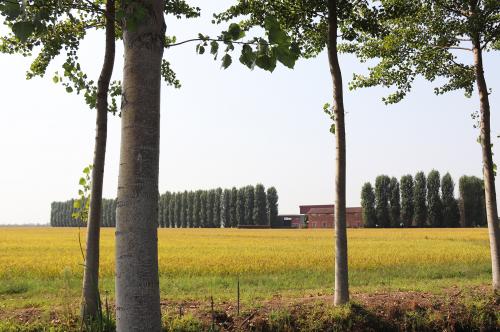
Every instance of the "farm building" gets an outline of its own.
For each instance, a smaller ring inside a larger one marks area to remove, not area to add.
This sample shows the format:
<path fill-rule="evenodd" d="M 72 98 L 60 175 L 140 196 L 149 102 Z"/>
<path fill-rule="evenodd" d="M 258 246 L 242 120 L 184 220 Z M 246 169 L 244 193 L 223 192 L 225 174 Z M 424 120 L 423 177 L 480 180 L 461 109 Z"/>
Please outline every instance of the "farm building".
<path fill-rule="evenodd" d="M 307 228 L 334 228 L 334 205 L 300 205 L 300 214 L 307 215 Z M 346 207 L 346 226 L 350 228 L 357 228 L 363 226 L 362 217 L 362 207 Z"/>
<path fill-rule="evenodd" d="M 304 215 L 298 214 L 300 215 L 278 215 L 278 216 L 275 223 L 270 226 L 273 228 L 305 228 L 306 226 L 306 216 Z"/>

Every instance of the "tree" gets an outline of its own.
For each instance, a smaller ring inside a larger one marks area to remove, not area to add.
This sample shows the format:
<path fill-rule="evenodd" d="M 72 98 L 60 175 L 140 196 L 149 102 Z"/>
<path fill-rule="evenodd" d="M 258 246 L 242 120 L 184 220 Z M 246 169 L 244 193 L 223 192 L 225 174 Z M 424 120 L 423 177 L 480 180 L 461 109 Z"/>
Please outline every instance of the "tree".
<path fill-rule="evenodd" d="M 400 183 L 401 195 L 401 221 L 405 227 L 411 227 L 413 222 L 414 214 L 414 186 L 413 179 L 412 175 L 408 174 L 401 177 Z"/>
<path fill-rule="evenodd" d="M 118 194 L 116 242 L 116 322 L 118 331 L 142 330 L 161 331 L 161 319 L 158 268 L 158 251 L 156 222 L 157 218 L 159 162 L 160 100 L 161 68 L 165 37 L 164 2 L 160 0 L 152 0 L 145 3 L 135 0 L 121 2 L 124 15 L 123 37 L 124 49 L 124 65 L 122 89 L 122 123 Z"/>
<path fill-rule="evenodd" d="M 451 176 L 448 172 L 441 178 L 441 195 L 443 207 L 443 227 L 460 227 L 460 216 L 457 199 L 455 199 L 454 192 L 455 185 Z"/>
<path fill-rule="evenodd" d="M 277 191 L 275 187 L 271 187 L 267 189 L 267 220 L 268 218 L 267 224 L 271 226 L 272 228 L 272 226 L 277 224 L 278 210 L 278 195 Z"/>
<path fill-rule="evenodd" d="M 377 222 L 376 216 L 375 201 L 375 195 L 374 190 L 370 182 L 366 182 L 363 186 L 361 192 L 361 204 L 363 213 L 362 215 L 364 227 L 368 227 L 371 228 L 376 226 Z"/>
<path fill-rule="evenodd" d="M 364 1 L 357 2 L 333 0 L 324 1 L 314 0 L 285 0 L 281 1 L 267 0 L 258 0 L 252 1 L 238 0 L 237 4 L 233 6 L 221 15 L 215 16 L 220 20 L 227 20 L 241 16 L 245 17 L 244 26 L 245 30 L 255 26 L 267 28 L 275 21 L 280 23 L 273 29 L 269 29 L 268 37 L 271 43 L 279 41 L 283 44 L 290 44 L 291 52 L 280 52 L 280 48 L 270 55 L 265 52 L 249 53 L 249 57 L 243 57 L 239 60 L 250 68 L 265 64 L 268 70 L 273 71 L 278 60 L 286 66 L 293 67 L 297 57 L 310 58 L 316 56 L 323 50 L 327 49 L 330 73 L 333 85 L 332 91 L 333 106 L 325 105 L 324 109 L 333 121 L 331 132 L 335 135 L 336 141 L 335 207 L 335 291 L 334 300 L 335 304 L 343 304 L 349 301 L 348 282 L 347 249 L 346 216 L 346 200 L 345 196 L 346 182 L 346 149 L 342 75 L 338 57 L 339 49 L 338 44 L 339 32 L 342 38 L 351 39 L 357 28 L 370 28 L 371 12 Z"/>
<path fill-rule="evenodd" d="M 441 199 L 440 194 L 440 175 L 437 170 L 433 170 L 428 174 L 427 181 L 427 195 L 428 217 L 428 221 L 432 227 L 442 227 L 443 217 L 443 208 Z"/>
<path fill-rule="evenodd" d="M 425 227 L 427 219 L 427 203 L 426 205 L 427 197 L 427 181 L 424 172 L 417 172 L 415 176 L 414 195 L 413 194 L 414 200 L 414 215 L 415 223 L 417 227 Z"/>
<path fill-rule="evenodd" d="M 171 195 L 171 197 L 169 203 L 169 222 L 168 226 L 169 228 L 173 228 L 175 227 L 176 213 L 176 209 L 177 195 L 174 191 Z"/>
<path fill-rule="evenodd" d="M 230 196 L 230 212 L 229 219 L 230 219 L 229 223 L 230 227 L 237 227 L 238 225 L 238 215 L 237 211 L 238 207 L 238 190 L 235 186 L 231 189 Z"/>
<path fill-rule="evenodd" d="M 102 6 L 103 2 L 91 1 L 84 3 L 67 0 L 62 1 L 30 2 L 11 1 L 0 3 L 0 10 L 4 15 L 12 30 L 11 34 L 1 38 L 0 52 L 17 53 L 30 56 L 36 45 L 41 47 L 31 65 L 26 77 L 44 76 L 50 62 L 59 55 L 62 49 L 66 50 L 66 59 L 62 66 L 66 80 L 63 84 L 68 92 L 84 92 L 86 103 L 92 108 L 96 108 L 96 130 L 90 199 L 87 226 L 87 240 L 83 279 L 81 311 L 83 320 L 87 322 L 98 318 L 101 313 L 98 284 L 99 260 L 99 242 L 101 222 L 103 213 L 102 200 L 102 193 L 107 135 L 107 126 L 108 100 L 111 76 L 113 71 L 115 52 L 115 0 L 108 0 L 104 9 Z M 104 60 L 96 87 L 93 81 L 88 81 L 87 76 L 81 70 L 76 56 L 87 30 L 104 27 L 106 36 L 104 56 Z M 54 82 L 62 81 L 62 77 L 55 75 Z"/>
<path fill-rule="evenodd" d="M 400 189 L 398 180 L 393 176 L 390 181 L 390 193 L 389 197 L 390 215 L 390 227 L 400 227 L 401 220 L 400 217 L 401 208 L 400 193 Z"/>
<path fill-rule="evenodd" d="M 435 94 L 442 94 L 451 91 L 464 90 L 466 97 L 470 97 L 476 86 L 479 105 L 479 114 L 474 113 L 474 117 L 479 118 L 480 135 L 478 140 L 481 145 L 487 221 L 488 223 L 492 269 L 492 285 L 494 290 L 500 290 L 500 227 L 498 221 L 498 214 L 495 183 L 495 172 L 496 166 L 493 162 L 490 121 L 490 108 L 489 93 L 484 73 L 483 52 L 500 50 L 500 6 L 498 1 L 480 0 L 466 1 L 444 0 L 398 0 L 396 1 L 381 1 L 382 7 L 378 20 L 383 33 L 373 36 L 363 36 L 354 47 L 359 57 L 363 60 L 374 58 L 378 59 L 378 64 L 370 68 L 369 74 L 365 76 L 358 75 L 352 87 L 362 87 L 380 85 L 388 87 L 395 86 L 397 91 L 384 100 L 389 103 L 399 102 L 409 92 L 416 77 L 421 76 L 428 80 L 441 82 L 441 78 L 445 78 L 444 85 L 434 88 Z"/>
<path fill-rule="evenodd" d="M 258 184 L 255 187 L 254 198 L 253 221 L 255 225 L 268 225 L 267 210 L 267 200 L 266 195 L 265 188 L 262 184 Z"/>
<path fill-rule="evenodd" d="M 201 190 L 197 190 L 194 194 L 193 202 L 192 217 L 192 227 L 197 228 L 201 226 L 200 220 L 201 216 L 200 217 L 201 209 L 201 198 L 202 192 Z"/>
<path fill-rule="evenodd" d="M 221 200 L 223 191 L 222 188 L 217 188 L 215 191 L 214 201 L 213 205 L 213 209 L 214 227 L 220 228 L 221 226 Z"/>
<path fill-rule="evenodd" d="M 385 175 L 381 175 L 376 178 L 375 187 L 375 192 L 376 214 L 377 222 L 379 227 L 390 227 L 389 199 L 390 195 L 390 178 Z"/>
<path fill-rule="evenodd" d="M 224 189 L 222 193 L 220 203 L 220 213 L 221 227 L 230 227 L 230 200 L 231 190 L 227 189 Z"/>
<path fill-rule="evenodd" d="M 240 225 L 245 225 L 245 203 L 246 191 L 246 187 L 241 187 L 243 188 L 238 189 L 237 201 L 236 208 L 237 218 L 237 222 L 236 227 Z"/>
<path fill-rule="evenodd" d="M 255 196 L 254 192 L 255 192 L 254 188 L 255 187 L 250 185 L 245 188 L 245 206 L 244 225 L 255 225 L 255 222 L 253 218 L 254 202 Z"/>
<path fill-rule="evenodd" d="M 207 210 L 208 202 L 207 204 L 208 195 L 207 191 L 203 190 L 200 194 L 200 222 L 199 220 L 200 227 L 208 227 L 208 221 Z"/>
<path fill-rule="evenodd" d="M 464 227 L 468 227 L 483 226 L 487 224 L 486 220 L 486 216 L 484 194 L 484 184 L 482 180 L 474 176 L 462 176 L 459 180 L 459 187 L 460 197 L 463 213 L 463 219 Z"/>
<path fill-rule="evenodd" d="M 207 220 L 206 223 L 206 227 L 212 228 L 216 227 L 214 219 L 214 205 L 215 201 L 216 191 L 212 189 L 208 191 L 206 203 L 206 216 Z"/>
<path fill-rule="evenodd" d="M 181 220 L 182 218 L 182 194 L 181 192 L 177 192 L 175 196 L 174 219 L 174 227 L 176 228 L 180 228 L 182 224 Z"/>

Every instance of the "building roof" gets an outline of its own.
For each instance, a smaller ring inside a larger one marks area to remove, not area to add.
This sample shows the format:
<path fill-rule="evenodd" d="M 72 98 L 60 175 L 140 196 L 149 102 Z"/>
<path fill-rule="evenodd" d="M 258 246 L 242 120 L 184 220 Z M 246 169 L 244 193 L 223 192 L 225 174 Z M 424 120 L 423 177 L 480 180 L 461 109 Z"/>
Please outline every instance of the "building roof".
<path fill-rule="evenodd" d="M 307 214 L 333 214 L 334 212 L 334 207 L 332 206 L 330 207 L 311 207 L 307 212 Z M 360 207 L 347 207 L 346 209 L 346 213 L 360 213 L 362 212 L 362 208 Z"/>

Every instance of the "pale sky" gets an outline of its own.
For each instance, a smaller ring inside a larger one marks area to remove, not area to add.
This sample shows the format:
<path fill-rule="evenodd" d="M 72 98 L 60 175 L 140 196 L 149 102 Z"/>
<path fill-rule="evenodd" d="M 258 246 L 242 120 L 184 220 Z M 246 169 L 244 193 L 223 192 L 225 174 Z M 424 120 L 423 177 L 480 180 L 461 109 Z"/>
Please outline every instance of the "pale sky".
<path fill-rule="evenodd" d="M 195 55 L 195 44 L 187 44 L 165 52 L 183 86 L 180 90 L 162 86 L 161 117 L 160 192 L 239 186 L 260 183 L 278 188 L 280 213 L 298 213 L 298 204 L 332 204 L 334 197 L 334 137 L 329 132 L 330 121 L 322 109 L 323 104 L 331 100 L 331 83 L 326 55 L 322 54 L 315 59 L 299 61 L 293 71 L 279 66 L 273 74 L 259 70 L 250 71 L 236 60 L 228 70 L 220 70 L 220 62 L 214 62 L 209 55 Z M 55 63 L 44 78 L 25 81 L 25 72 L 31 61 L 18 56 L 0 55 L 0 89 L 2 96 L 0 131 L 0 150 L 3 156 L 0 168 L 0 224 L 48 223 L 50 215 L 50 202 L 75 198 L 82 169 L 93 161 L 95 111 L 88 110 L 81 96 L 67 93 L 50 79 L 59 66 Z M 434 84 L 420 80 L 415 85 L 414 91 L 402 102 L 394 106 L 385 106 L 381 100 L 389 90 L 376 88 L 345 92 L 347 143 L 347 202 L 349 206 L 359 206 L 360 187 L 381 173 L 396 177 L 421 170 L 427 173 L 434 168 L 443 174 L 449 170 L 456 182 L 462 174 L 481 176 L 482 172 L 480 145 L 475 141 L 479 131 L 474 128 L 470 114 L 478 108 L 477 96 L 467 100 L 461 91 L 435 97 L 433 93 Z M 199 0 L 190 2 L 201 7 L 205 15 L 201 19 L 180 21 L 169 18 L 167 32 L 180 40 L 195 37 L 199 31 L 214 35 L 221 29 L 210 24 L 211 14 L 228 6 L 232 1 L 225 0 L 212 4 Z M 110 115 L 104 187 L 104 197 L 116 197 L 120 138 L 119 118 Z M 500 60 L 498 52 L 485 55 L 486 80 L 493 92 L 490 96 L 495 155 L 500 156 L 498 111 L 500 107 Z M 102 31 L 88 36 L 81 48 L 82 63 L 91 77 L 97 78 L 102 62 L 103 42 Z M 341 60 L 345 87 L 353 74 L 366 72 L 366 64 L 360 64 L 353 56 L 341 55 Z M 122 71 L 122 48 L 119 42 L 114 77 L 120 79 Z"/>

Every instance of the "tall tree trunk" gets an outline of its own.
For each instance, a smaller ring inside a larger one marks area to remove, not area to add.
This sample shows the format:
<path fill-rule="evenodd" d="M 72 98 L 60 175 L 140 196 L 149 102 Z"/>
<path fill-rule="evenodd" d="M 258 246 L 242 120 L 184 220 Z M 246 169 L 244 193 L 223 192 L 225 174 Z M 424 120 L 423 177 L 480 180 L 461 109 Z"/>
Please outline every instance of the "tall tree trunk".
<path fill-rule="evenodd" d="M 163 55 L 165 26 L 163 14 L 163 0 L 144 1 L 138 0 L 122 1 L 125 17 L 123 40 L 124 44 L 124 70 L 123 75 L 121 145 L 118 186 L 116 240 L 116 309 L 117 331 L 161 331 L 161 320 L 158 268 L 157 227 L 158 205 L 158 184 L 159 164 L 161 60 Z M 140 6 L 146 14 L 137 23 L 137 14 Z"/>
<path fill-rule="evenodd" d="M 482 148 L 483 166 L 483 171 L 485 195 L 486 210 L 490 244 L 492 271 L 492 284 L 494 290 L 500 291 L 500 228 L 499 223 L 496 197 L 495 180 L 492 155 L 490 125 L 490 109 L 488 92 L 484 74 L 482 59 L 482 52 L 479 38 L 475 38 L 473 50 L 476 75 L 476 81 L 479 95 L 480 105 L 480 139 Z"/>
<path fill-rule="evenodd" d="M 85 266 L 83 284 L 83 297 L 81 307 L 82 320 L 91 320 L 96 318 L 101 314 L 100 305 L 100 299 L 98 287 L 99 269 L 99 252 L 100 226 L 102 211 L 102 194 L 105 160 L 107 137 L 107 121 L 108 105 L 107 100 L 110 82 L 114 64 L 115 54 L 115 0 L 108 0 L 106 4 L 106 39 L 104 61 L 98 82 L 97 97 L 97 106 L 95 147 L 92 174 L 92 182 L 88 224 L 87 229 L 87 240 Z"/>
<path fill-rule="evenodd" d="M 338 57 L 337 44 L 337 31 L 338 27 L 337 6 L 337 0 L 328 0 L 328 56 L 331 75 L 333 83 L 333 106 L 335 118 L 336 154 L 335 199 L 335 282 L 334 305 L 346 304 L 349 300 L 348 279 L 348 262 L 347 243 L 346 220 L 346 148 L 342 78 Z"/>

